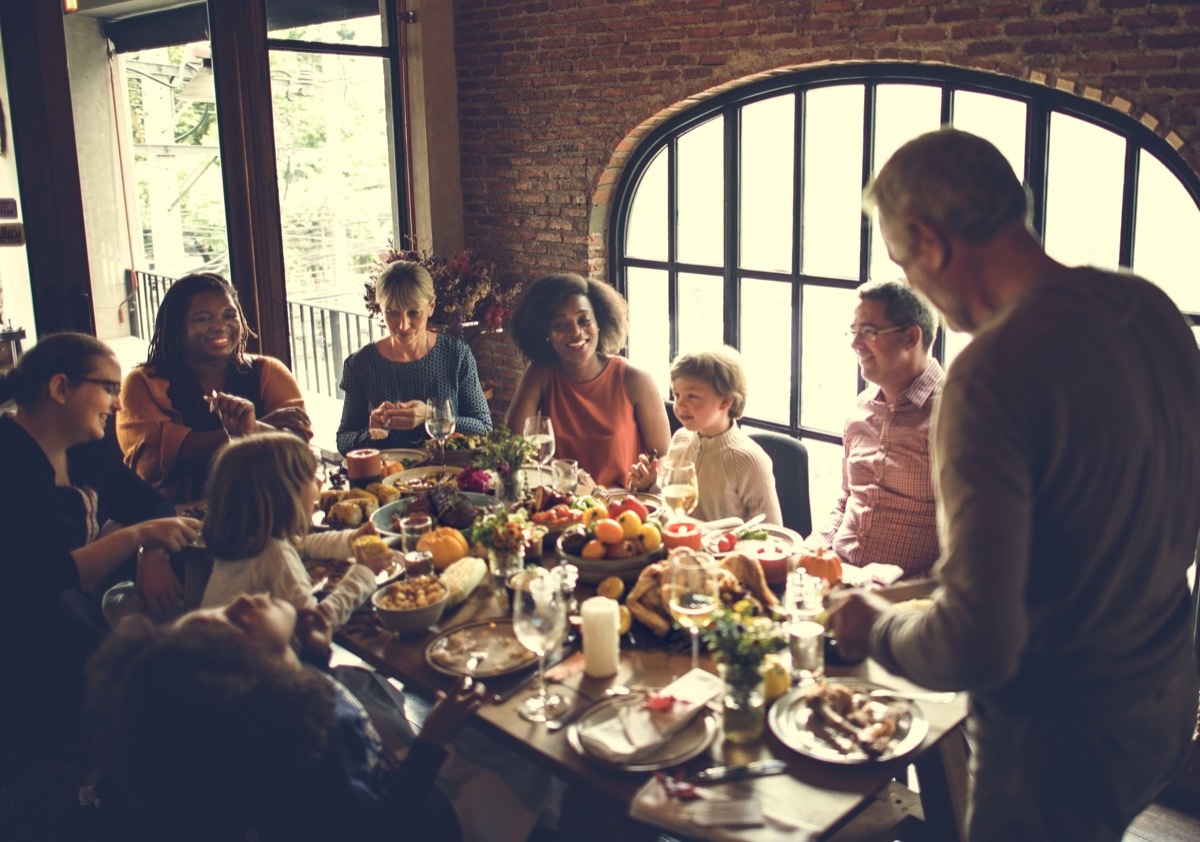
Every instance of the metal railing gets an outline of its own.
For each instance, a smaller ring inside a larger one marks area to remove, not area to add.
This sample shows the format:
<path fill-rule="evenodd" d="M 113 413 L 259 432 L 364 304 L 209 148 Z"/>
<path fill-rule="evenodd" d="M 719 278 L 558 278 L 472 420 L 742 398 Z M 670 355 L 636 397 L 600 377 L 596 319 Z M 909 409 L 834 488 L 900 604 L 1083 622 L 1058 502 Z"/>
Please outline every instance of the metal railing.
<path fill-rule="evenodd" d="M 323 306 L 309 300 L 288 300 L 289 338 L 293 373 L 303 390 L 341 399 L 343 395 L 337 386 L 345 356 L 384 335 L 379 321 L 364 314 Z M 148 340 L 152 337 L 155 318 L 163 297 L 175 278 L 130 269 L 126 274 L 127 308 L 133 335 Z"/>

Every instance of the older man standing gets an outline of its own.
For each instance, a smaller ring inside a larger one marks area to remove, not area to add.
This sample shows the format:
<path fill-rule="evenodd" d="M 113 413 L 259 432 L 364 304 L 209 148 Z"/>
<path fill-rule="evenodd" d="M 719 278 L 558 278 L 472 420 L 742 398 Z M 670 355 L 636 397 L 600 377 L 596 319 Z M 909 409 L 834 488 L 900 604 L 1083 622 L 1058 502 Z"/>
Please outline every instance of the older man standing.
<path fill-rule="evenodd" d="M 928 687 L 971 691 L 969 727 L 975 747 L 968 831 L 971 840 L 1117 840 L 1184 758 L 1195 722 L 1197 687 L 1187 575 L 1200 524 L 1200 350 L 1180 313 L 1158 288 L 1133 276 L 1061 265 L 1047 256 L 1027 225 L 1027 196 L 1002 155 L 988 142 L 962 132 L 946 129 L 913 139 L 892 157 L 867 192 L 867 202 L 878 209 L 884 242 L 910 282 L 943 312 L 950 326 L 975 336 L 948 373 L 935 425 L 934 457 L 943 543 L 935 602 L 927 612 L 891 612 L 879 597 L 855 593 L 834 612 L 833 625 L 841 645 L 852 654 L 868 651 L 889 669 Z"/>
<path fill-rule="evenodd" d="M 842 493 L 826 527 L 810 536 L 809 547 L 819 542 L 833 549 L 844 561 L 859 567 L 872 562 L 895 564 L 904 571 L 904 578 L 926 577 L 938 555 L 936 516 L 929 453 L 929 426 L 935 399 L 944 378 L 942 367 L 929 354 L 936 332 L 937 318 L 925 298 L 897 281 L 867 284 L 858 289 L 859 299 L 850 333 L 864 379 L 873 385 L 861 393 L 845 425 Z"/>

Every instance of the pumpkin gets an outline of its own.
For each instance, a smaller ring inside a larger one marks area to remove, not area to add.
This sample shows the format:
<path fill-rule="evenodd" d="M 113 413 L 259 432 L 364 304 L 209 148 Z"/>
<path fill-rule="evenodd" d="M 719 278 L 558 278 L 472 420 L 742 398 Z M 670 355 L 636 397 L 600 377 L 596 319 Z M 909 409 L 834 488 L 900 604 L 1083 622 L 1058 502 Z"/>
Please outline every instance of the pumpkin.
<path fill-rule="evenodd" d="M 455 562 L 467 555 L 469 549 L 467 541 L 462 532 L 452 527 L 438 527 L 421 536 L 417 544 L 417 550 L 429 552 L 432 556 L 434 565 L 439 571 L 445 569 Z"/>
<path fill-rule="evenodd" d="M 797 559 L 797 567 L 804 569 L 809 573 L 822 579 L 830 585 L 836 584 L 842 580 L 842 561 L 836 552 L 828 548 L 815 549 L 817 550 L 805 549 Z"/>

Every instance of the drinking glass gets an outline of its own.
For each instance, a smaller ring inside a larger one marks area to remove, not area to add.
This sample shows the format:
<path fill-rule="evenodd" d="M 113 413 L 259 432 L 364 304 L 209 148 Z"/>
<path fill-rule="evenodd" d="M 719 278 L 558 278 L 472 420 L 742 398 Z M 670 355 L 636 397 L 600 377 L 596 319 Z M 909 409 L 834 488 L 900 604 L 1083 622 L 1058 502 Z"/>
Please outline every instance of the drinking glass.
<path fill-rule="evenodd" d="M 690 631 L 692 647 L 692 669 L 698 668 L 699 633 L 711 622 L 719 602 L 718 593 L 718 582 L 713 561 L 707 554 L 684 551 L 675 553 L 671 558 L 666 594 L 668 598 L 668 609 L 677 622 Z"/>
<path fill-rule="evenodd" d="M 433 561 L 431 552 L 418 550 L 418 544 L 422 536 L 431 531 L 433 527 L 432 517 L 426 515 L 410 515 L 400 520 L 401 546 L 406 574 L 410 576 L 420 575 L 433 572 Z"/>
<path fill-rule="evenodd" d="M 513 625 L 516 638 L 526 648 L 538 656 L 538 691 L 524 700 L 518 708 L 518 714 L 529 721 L 542 722 L 556 718 L 568 709 L 568 703 L 561 695 L 548 693 L 545 680 L 545 660 L 547 652 L 559 644 L 565 635 L 567 624 L 567 612 L 562 587 L 558 581 L 547 569 L 531 568 L 513 577 Z"/>
<path fill-rule="evenodd" d="M 445 442 L 455 431 L 456 422 L 452 400 L 448 397 L 435 397 L 427 399 L 427 411 L 425 423 L 425 428 L 430 437 L 439 442 L 441 453 L 441 464 L 445 467 Z"/>
<path fill-rule="evenodd" d="M 667 462 L 662 469 L 662 495 L 665 505 L 679 518 L 687 517 L 695 508 L 698 501 L 698 481 L 695 465 L 691 462 L 681 462 L 677 463 Z"/>
<path fill-rule="evenodd" d="M 526 419 L 524 426 L 524 435 L 535 447 L 533 458 L 538 464 L 538 481 L 541 485 L 542 468 L 548 464 L 554 455 L 556 446 L 553 425 L 549 416 L 536 415 Z"/>
<path fill-rule="evenodd" d="M 551 470 L 552 482 L 555 490 L 561 493 L 573 493 L 577 490 L 579 469 L 577 460 L 571 459 L 557 459 L 552 462 Z"/>

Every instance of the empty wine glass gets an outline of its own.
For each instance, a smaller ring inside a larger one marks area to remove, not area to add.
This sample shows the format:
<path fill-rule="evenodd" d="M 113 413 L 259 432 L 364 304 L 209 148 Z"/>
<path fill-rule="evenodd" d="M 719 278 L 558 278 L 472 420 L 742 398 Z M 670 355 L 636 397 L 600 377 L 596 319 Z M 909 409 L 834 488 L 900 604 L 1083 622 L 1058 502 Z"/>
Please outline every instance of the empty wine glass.
<path fill-rule="evenodd" d="M 516 638 L 526 648 L 538 656 L 538 692 L 524 700 L 518 708 L 518 714 L 529 721 L 542 722 L 559 717 L 568 707 L 567 701 L 557 694 L 548 694 L 545 679 L 545 660 L 547 652 L 559 644 L 565 635 L 567 624 L 567 612 L 562 588 L 558 580 L 547 569 L 531 568 L 518 574 L 512 579 L 513 609 L 513 625 Z"/>
<path fill-rule="evenodd" d="M 662 467 L 661 485 L 664 504 L 679 518 L 686 517 L 694 510 L 698 502 L 698 481 L 695 465 L 691 462 L 668 462 Z"/>
<path fill-rule="evenodd" d="M 526 419 L 524 426 L 524 435 L 535 447 L 533 458 L 538 465 L 538 484 L 541 486 L 542 468 L 547 465 L 554 456 L 556 445 L 553 425 L 550 418 L 539 414 Z"/>
<path fill-rule="evenodd" d="M 441 464 L 445 467 L 445 441 L 455 432 L 456 422 L 453 404 L 449 397 L 432 397 L 427 400 L 427 412 L 425 422 L 425 428 L 430 437 L 439 442 L 441 453 Z"/>
<path fill-rule="evenodd" d="M 698 667 L 699 633 L 712 621 L 714 613 L 719 603 L 718 592 L 718 583 L 712 559 L 704 553 L 684 552 L 675 552 L 671 559 L 667 585 L 665 589 L 670 613 L 681 626 L 689 630 L 692 646 L 692 670 Z"/>

